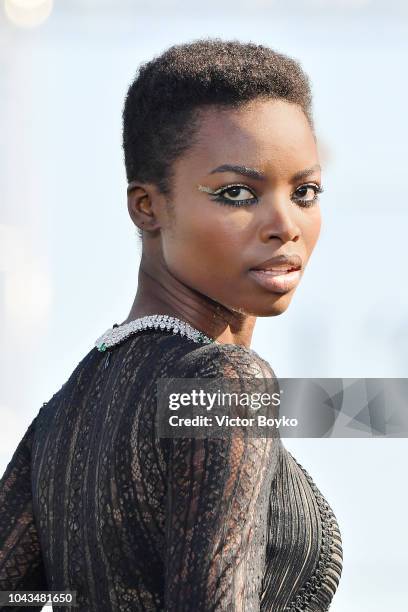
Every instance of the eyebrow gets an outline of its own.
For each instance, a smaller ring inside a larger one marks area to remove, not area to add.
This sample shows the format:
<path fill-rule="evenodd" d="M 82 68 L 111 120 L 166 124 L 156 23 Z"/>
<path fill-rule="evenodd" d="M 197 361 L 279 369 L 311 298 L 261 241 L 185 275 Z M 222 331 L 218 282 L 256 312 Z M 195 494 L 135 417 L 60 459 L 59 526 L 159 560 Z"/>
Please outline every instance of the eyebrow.
<path fill-rule="evenodd" d="M 232 172 L 258 180 L 266 180 L 266 175 L 258 170 L 244 166 L 240 165 L 228 164 L 224 164 L 212 170 L 209 174 L 212 174 L 222 172 Z M 296 173 L 291 177 L 290 182 L 295 182 L 306 178 L 318 170 L 321 170 L 321 166 L 319 164 L 315 164 L 315 165 L 307 169 L 300 171 Z"/>
<path fill-rule="evenodd" d="M 308 177 L 314 173 L 319 170 L 321 170 L 321 166 L 319 164 L 315 164 L 315 165 L 307 169 L 298 172 L 293 175 L 291 179 L 291 182 L 295 182 L 304 179 Z"/>
<path fill-rule="evenodd" d="M 222 172 L 232 172 L 246 176 L 252 178 L 260 180 L 265 180 L 266 176 L 261 172 L 255 169 L 240 165 L 223 164 L 212 170 L 209 174 L 212 174 Z"/>

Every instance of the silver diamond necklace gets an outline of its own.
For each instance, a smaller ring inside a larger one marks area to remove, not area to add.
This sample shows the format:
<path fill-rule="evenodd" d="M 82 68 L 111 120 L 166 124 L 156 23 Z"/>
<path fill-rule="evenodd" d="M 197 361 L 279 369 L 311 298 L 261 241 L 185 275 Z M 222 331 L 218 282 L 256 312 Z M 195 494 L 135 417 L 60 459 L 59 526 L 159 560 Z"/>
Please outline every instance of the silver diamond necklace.
<path fill-rule="evenodd" d="M 158 329 L 170 331 L 174 334 L 179 334 L 201 344 L 217 343 L 216 340 L 207 336 L 202 332 L 196 329 L 189 324 L 175 317 L 159 314 L 155 314 L 138 318 L 133 320 L 128 323 L 120 325 L 115 324 L 112 328 L 110 328 L 96 340 L 95 347 L 102 352 L 120 343 L 125 339 L 141 330 L 150 329 Z"/>

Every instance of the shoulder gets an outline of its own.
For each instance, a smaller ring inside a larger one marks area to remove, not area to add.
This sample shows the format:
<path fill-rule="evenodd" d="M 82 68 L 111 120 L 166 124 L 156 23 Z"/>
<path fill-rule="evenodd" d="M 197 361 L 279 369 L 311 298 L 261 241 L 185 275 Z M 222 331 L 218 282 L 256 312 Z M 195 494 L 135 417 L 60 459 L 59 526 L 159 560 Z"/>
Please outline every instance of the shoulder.
<path fill-rule="evenodd" d="M 276 378 L 274 371 L 268 362 L 259 356 L 257 352 L 252 349 L 240 345 L 230 344 L 217 344 L 214 343 L 200 346 L 184 355 L 175 365 L 173 376 L 186 377 L 228 377 L 239 378 L 243 377 L 258 378 Z"/>

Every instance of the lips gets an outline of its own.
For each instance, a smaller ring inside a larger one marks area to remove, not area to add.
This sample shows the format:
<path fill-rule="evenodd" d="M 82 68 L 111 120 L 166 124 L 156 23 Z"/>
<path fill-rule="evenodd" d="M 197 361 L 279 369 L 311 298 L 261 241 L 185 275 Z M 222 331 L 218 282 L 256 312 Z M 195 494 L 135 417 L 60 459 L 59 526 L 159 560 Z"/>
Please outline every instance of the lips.
<path fill-rule="evenodd" d="M 265 261 L 250 269 L 249 273 L 254 280 L 265 289 L 277 293 L 285 293 L 295 288 L 300 279 L 300 272 L 302 265 L 302 261 L 299 255 L 293 254 L 291 255 L 279 255 Z"/>
<path fill-rule="evenodd" d="M 251 268 L 251 270 L 259 270 L 273 272 L 277 271 L 277 274 L 282 274 L 290 271 L 297 270 L 301 269 L 302 265 L 302 260 L 299 255 L 295 254 L 282 254 L 271 258 Z"/>
<path fill-rule="evenodd" d="M 289 269 L 285 269 L 281 268 L 283 269 L 266 270 L 260 269 L 256 269 L 256 271 L 259 271 L 264 273 L 268 275 L 269 276 L 279 276 L 295 270 L 293 268 Z"/>

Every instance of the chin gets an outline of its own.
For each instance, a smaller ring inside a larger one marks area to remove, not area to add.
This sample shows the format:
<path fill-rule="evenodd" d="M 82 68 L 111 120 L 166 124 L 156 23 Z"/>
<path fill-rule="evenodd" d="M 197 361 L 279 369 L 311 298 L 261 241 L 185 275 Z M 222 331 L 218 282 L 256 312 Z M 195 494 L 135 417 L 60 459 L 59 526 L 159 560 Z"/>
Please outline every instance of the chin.
<path fill-rule="evenodd" d="M 269 296 L 269 299 L 257 300 L 256 303 L 247 304 L 241 309 L 240 309 L 243 314 L 259 317 L 266 317 L 277 316 L 284 313 L 288 308 L 294 293 L 292 291 L 285 294 L 274 294 Z"/>
<path fill-rule="evenodd" d="M 290 303 L 290 299 L 280 299 L 271 305 L 267 305 L 257 316 L 261 317 L 265 317 L 276 316 L 283 314 L 288 308 Z"/>
<path fill-rule="evenodd" d="M 272 307 L 268 309 L 268 312 L 264 315 L 258 315 L 261 316 L 276 316 L 284 313 L 288 308 L 290 304 L 290 300 L 281 300 L 277 302 L 272 306 Z"/>

